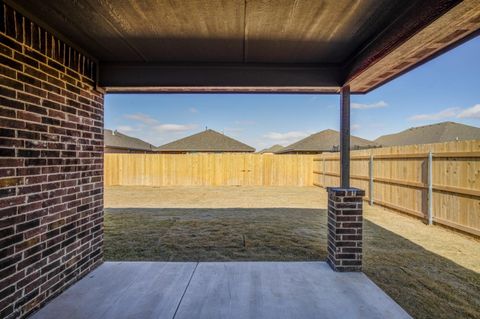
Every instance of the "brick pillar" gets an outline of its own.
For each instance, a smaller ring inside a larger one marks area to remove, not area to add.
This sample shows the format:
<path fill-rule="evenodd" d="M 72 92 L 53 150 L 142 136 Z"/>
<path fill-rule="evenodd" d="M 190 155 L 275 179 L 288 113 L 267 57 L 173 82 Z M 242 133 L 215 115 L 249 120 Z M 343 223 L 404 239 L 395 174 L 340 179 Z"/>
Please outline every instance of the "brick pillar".
<path fill-rule="evenodd" d="M 0 22 L 0 318 L 23 318 L 40 307 L 101 263 L 103 254 L 103 94 L 95 89 L 95 73 L 96 63 L 0 1 L 2 18 Z"/>
<path fill-rule="evenodd" d="M 363 202 L 364 190 L 353 188 L 344 189 L 340 188 L 327 188 L 328 196 L 328 257 L 327 261 L 333 270 L 342 272 L 353 271 L 362 271 L 362 250 Z"/>

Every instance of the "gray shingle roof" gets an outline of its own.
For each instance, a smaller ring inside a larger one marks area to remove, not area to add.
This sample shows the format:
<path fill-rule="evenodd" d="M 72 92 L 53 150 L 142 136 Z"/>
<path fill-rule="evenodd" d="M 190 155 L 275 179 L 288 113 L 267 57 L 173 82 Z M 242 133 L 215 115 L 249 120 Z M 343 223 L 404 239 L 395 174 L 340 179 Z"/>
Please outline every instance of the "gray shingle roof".
<path fill-rule="evenodd" d="M 117 131 L 113 131 L 105 128 L 104 133 L 104 146 L 106 147 L 126 149 L 139 150 L 152 151 L 154 148 L 154 146 L 144 141 L 121 133 Z"/>
<path fill-rule="evenodd" d="M 157 151 L 172 152 L 254 152 L 256 149 L 225 135 L 210 129 L 198 133 L 163 145 L 156 148 Z"/>
<path fill-rule="evenodd" d="M 293 152 L 321 152 L 338 151 L 340 142 L 340 134 L 337 130 L 327 129 L 311 135 L 297 142 L 287 146 L 278 152 L 278 154 Z M 355 136 L 351 136 L 350 141 L 351 145 L 351 149 L 366 148 L 379 146 L 375 142 L 360 138 Z"/>
<path fill-rule="evenodd" d="M 263 154 L 264 153 L 274 153 L 278 152 L 284 148 L 284 146 L 277 144 L 267 148 L 266 148 L 258 152 L 259 153 Z"/>
<path fill-rule="evenodd" d="M 384 135 L 376 139 L 375 141 L 383 146 L 391 146 L 404 145 L 419 144 L 438 143 L 459 140 L 465 140 L 480 139 L 480 128 L 453 122 L 444 122 L 435 124 L 411 128 L 395 134 Z"/>

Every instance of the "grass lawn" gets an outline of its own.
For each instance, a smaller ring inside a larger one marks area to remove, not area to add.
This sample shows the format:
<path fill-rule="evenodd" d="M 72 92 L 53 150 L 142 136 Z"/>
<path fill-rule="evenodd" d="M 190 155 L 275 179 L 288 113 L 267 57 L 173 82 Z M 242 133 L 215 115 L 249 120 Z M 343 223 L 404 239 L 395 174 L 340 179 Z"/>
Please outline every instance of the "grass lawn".
<path fill-rule="evenodd" d="M 194 187 L 176 188 L 114 187 L 106 190 L 105 235 L 105 258 L 109 260 L 216 261 L 246 260 L 273 261 L 326 260 L 326 200 L 325 191 L 317 188 L 246 188 L 224 187 L 210 188 Z M 364 272 L 415 318 L 480 318 L 480 241 L 434 226 L 428 227 L 418 220 L 367 206 L 365 210 L 364 237 Z"/>

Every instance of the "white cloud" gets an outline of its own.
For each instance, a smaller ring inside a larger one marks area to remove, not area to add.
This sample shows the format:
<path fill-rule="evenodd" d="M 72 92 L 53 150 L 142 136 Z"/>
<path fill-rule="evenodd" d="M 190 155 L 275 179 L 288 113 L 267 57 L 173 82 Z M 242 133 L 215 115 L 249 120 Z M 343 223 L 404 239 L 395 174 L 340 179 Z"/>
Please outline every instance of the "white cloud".
<path fill-rule="evenodd" d="M 274 132 L 270 132 L 262 136 L 265 138 L 277 144 L 290 144 L 306 137 L 310 135 L 310 133 L 301 131 L 292 131 L 284 133 Z"/>
<path fill-rule="evenodd" d="M 199 113 L 199 110 L 193 107 L 192 107 L 188 109 L 190 113 Z"/>
<path fill-rule="evenodd" d="M 243 141 L 243 139 L 242 135 L 245 130 L 244 128 L 232 127 L 225 127 L 223 130 L 219 131 L 221 133 L 226 135 Z"/>
<path fill-rule="evenodd" d="M 480 104 L 477 104 L 460 112 L 457 116 L 459 118 L 473 118 L 480 119 Z"/>
<path fill-rule="evenodd" d="M 162 123 L 156 119 L 144 114 L 139 113 L 135 114 L 129 114 L 125 115 L 125 118 L 137 122 L 135 126 L 127 125 L 121 126 L 127 131 L 146 131 L 167 132 L 183 132 L 195 129 L 198 126 L 194 124 L 182 124 L 166 123 Z"/>
<path fill-rule="evenodd" d="M 354 109 L 366 109 L 379 108 L 383 108 L 389 105 L 384 101 L 383 100 L 378 102 L 369 104 L 355 103 L 351 103 L 351 108 Z"/>
<path fill-rule="evenodd" d="M 125 115 L 125 118 L 136 121 L 140 122 L 147 125 L 154 125 L 158 123 L 159 122 L 155 119 L 147 115 L 139 113 L 135 114 L 129 114 Z"/>
<path fill-rule="evenodd" d="M 264 137 L 269 139 L 276 140 L 280 140 L 292 138 L 302 138 L 308 136 L 309 134 L 305 132 L 299 131 L 292 131 L 290 132 L 282 133 L 274 132 L 270 132 L 264 135 Z"/>
<path fill-rule="evenodd" d="M 351 126 L 351 130 L 357 130 L 361 128 L 361 125 L 357 124 L 352 124 Z"/>
<path fill-rule="evenodd" d="M 455 107 L 453 108 L 448 108 L 440 111 L 436 113 L 423 114 L 419 114 L 411 116 L 408 120 L 415 121 L 432 121 L 455 117 L 457 116 L 460 110 L 459 108 Z"/>
<path fill-rule="evenodd" d="M 230 127 L 225 127 L 223 131 L 224 132 L 235 133 L 239 133 L 244 131 L 246 129 L 242 128 Z"/>
<path fill-rule="evenodd" d="M 146 114 L 137 113 L 135 114 L 127 114 L 123 117 L 129 121 L 117 127 L 120 132 L 129 133 L 135 133 L 131 136 L 137 137 L 154 145 L 160 145 L 177 139 L 183 135 L 188 135 L 189 131 L 195 130 L 198 126 L 197 124 L 169 123 L 164 123 Z"/>
<path fill-rule="evenodd" d="M 458 119 L 480 119 L 480 104 L 476 104 L 469 108 L 465 108 L 455 107 L 447 108 L 435 113 L 424 114 L 420 114 L 414 115 L 408 118 L 409 120 L 414 121 L 436 121 L 450 118 L 451 119 L 457 118 Z"/>
<path fill-rule="evenodd" d="M 138 131 L 138 128 L 135 128 L 131 126 L 127 125 L 120 125 L 122 126 L 118 126 L 117 129 L 119 131 L 125 133 L 136 131 Z"/>
<path fill-rule="evenodd" d="M 167 132 L 173 132 L 177 133 L 179 132 L 183 132 L 195 129 L 198 125 L 190 124 L 185 125 L 183 124 L 162 124 L 152 127 L 158 132 L 162 132 L 160 133 Z"/>
<path fill-rule="evenodd" d="M 248 126 L 255 125 L 256 123 L 255 121 L 251 120 L 238 120 L 234 122 L 237 125 Z"/>

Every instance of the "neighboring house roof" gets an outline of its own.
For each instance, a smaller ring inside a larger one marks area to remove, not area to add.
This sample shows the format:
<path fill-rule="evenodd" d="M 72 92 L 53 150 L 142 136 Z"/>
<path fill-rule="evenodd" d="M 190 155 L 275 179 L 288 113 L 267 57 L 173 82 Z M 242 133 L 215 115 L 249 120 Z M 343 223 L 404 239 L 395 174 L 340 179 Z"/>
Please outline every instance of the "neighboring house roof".
<path fill-rule="evenodd" d="M 136 150 L 153 151 L 154 146 L 142 140 L 121 133 L 116 130 L 114 131 L 105 128 L 104 133 L 104 146 L 106 147 L 115 148 Z"/>
<path fill-rule="evenodd" d="M 210 129 L 204 131 L 169 143 L 156 148 L 157 151 L 172 152 L 254 152 L 256 149 L 225 135 Z"/>
<path fill-rule="evenodd" d="M 299 152 L 323 152 L 338 151 L 340 142 L 340 134 L 337 130 L 328 129 L 311 135 L 297 142 L 287 146 L 281 150 L 276 153 L 282 153 Z M 376 147 L 378 146 L 375 142 L 360 138 L 355 136 L 351 136 L 350 139 L 351 149 L 367 148 L 372 147 Z"/>
<path fill-rule="evenodd" d="M 277 144 L 262 150 L 257 153 L 275 153 L 283 149 L 284 147 L 281 145 Z"/>
<path fill-rule="evenodd" d="M 450 141 L 480 139 L 480 128 L 453 122 L 442 122 L 442 123 L 410 128 L 401 132 L 382 136 L 376 139 L 375 141 L 383 146 L 396 146 L 401 145 L 422 144 L 446 142 Z"/>

